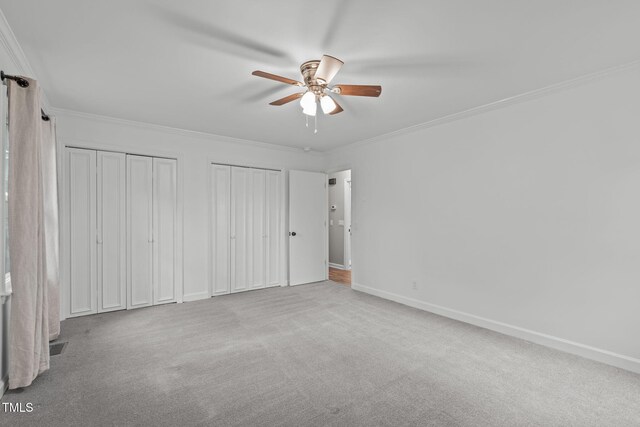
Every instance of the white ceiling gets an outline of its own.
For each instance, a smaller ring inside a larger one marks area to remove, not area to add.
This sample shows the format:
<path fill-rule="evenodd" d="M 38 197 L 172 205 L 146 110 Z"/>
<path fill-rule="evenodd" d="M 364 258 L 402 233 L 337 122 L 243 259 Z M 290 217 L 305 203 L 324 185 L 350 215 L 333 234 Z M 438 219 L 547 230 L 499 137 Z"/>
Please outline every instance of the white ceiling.
<path fill-rule="evenodd" d="M 257 0 L 212 1 L 208 0 L 120 0 L 98 1 L 76 0 L 0 0 L 0 6 L 54 107 L 295 147 L 309 147 L 322 151 L 482 105 L 640 58 L 640 1 L 538 0 L 345 1 Z M 324 52 L 346 61 L 333 83 L 383 85 L 381 98 L 339 97 L 345 112 L 335 116 L 319 117 L 319 134 L 312 134 L 296 101 L 278 108 L 267 103 L 294 92 L 298 88 L 251 76 L 256 68 L 300 80 L 299 65 L 307 59 L 318 59 Z"/>

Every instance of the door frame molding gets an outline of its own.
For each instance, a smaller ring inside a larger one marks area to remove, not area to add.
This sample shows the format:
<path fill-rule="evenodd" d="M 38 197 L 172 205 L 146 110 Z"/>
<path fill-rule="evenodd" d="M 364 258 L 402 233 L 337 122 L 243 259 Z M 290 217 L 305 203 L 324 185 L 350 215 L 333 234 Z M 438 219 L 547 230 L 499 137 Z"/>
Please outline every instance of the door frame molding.
<path fill-rule="evenodd" d="M 69 245 L 69 241 L 67 221 L 68 217 L 68 206 L 70 202 L 68 191 L 65 184 L 67 181 L 69 172 L 64 155 L 66 148 L 72 148 L 121 153 L 142 156 L 167 158 L 176 160 L 177 222 L 176 251 L 176 291 L 177 303 L 182 303 L 184 299 L 184 205 L 184 155 L 177 151 L 170 151 L 152 148 L 138 149 L 125 144 L 96 142 L 73 138 L 57 137 L 57 154 L 58 174 L 60 205 L 60 281 L 61 294 L 60 315 L 61 320 L 68 318 L 70 309 L 68 300 L 70 289 L 67 274 L 67 267 L 70 261 L 66 255 Z"/>
<path fill-rule="evenodd" d="M 351 183 L 352 181 L 350 177 L 349 179 L 343 179 L 344 198 L 343 198 L 345 217 L 344 221 L 343 240 L 343 264 L 344 270 L 351 270 L 351 242 L 350 235 L 351 223 L 352 211 L 351 213 L 352 206 Z M 346 211 L 347 201 L 348 199 L 349 211 L 349 222 L 347 225 Z M 349 193 L 347 198 L 347 187 L 349 187 Z"/>
<path fill-rule="evenodd" d="M 352 230 L 351 239 L 351 246 L 350 250 L 351 254 L 351 286 L 358 282 L 355 281 L 356 276 L 356 264 L 354 261 L 354 241 L 353 234 L 354 226 L 353 228 L 354 220 L 354 201 L 355 199 L 352 185 L 351 192 L 351 226 Z M 328 169 L 325 172 L 328 176 L 334 173 L 350 170 L 351 172 L 351 178 L 350 180 L 353 184 L 354 178 L 354 174 L 355 168 L 351 162 L 343 164 L 342 166 Z M 329 229 L 327 226 L 327 249 L 328 247 L 328 237 Z M 327 199 L 327 213 L 329 209 L 329 202 Z M 345 269 L 348 268 L 344 265 Z M 328 252 L 327 257 L 328 259 Z"/>

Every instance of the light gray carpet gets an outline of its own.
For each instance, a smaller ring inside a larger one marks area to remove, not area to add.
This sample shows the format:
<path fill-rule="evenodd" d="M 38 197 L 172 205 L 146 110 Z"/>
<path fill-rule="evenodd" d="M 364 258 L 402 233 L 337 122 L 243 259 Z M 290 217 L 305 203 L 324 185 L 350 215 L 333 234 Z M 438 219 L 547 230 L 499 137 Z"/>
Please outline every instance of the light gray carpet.
<path fill-rule="evenodd" d="M 62 355 L 52 357 L 51 370 L 22 392 L 4 395 L 3 402 L 32 402 L 35 408 L 32 414 L 12 415 L 0 413 L 0 424 L 66 426 L 79 425 L 288 425 L 292 426 L 453 425 L 486 426 L 540 425 L 549 426 L 640 426 L 640 375 L 638 375 L 374 297 L 328 282 L 288 288 L 276 288 L 185 303 L 71 319 L 62 323 L 62 338 L 70 342 Z"/>

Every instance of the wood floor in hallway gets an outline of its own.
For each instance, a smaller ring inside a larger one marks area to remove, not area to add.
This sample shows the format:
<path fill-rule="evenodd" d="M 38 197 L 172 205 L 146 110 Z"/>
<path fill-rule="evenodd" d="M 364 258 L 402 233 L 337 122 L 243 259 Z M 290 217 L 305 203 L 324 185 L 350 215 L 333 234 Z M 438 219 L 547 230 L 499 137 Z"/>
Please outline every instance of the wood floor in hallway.
<path fill-rule="evenodd" d="M 329 267 L 329 280 L 345 285 L 350 286 L 351 284 L 351 270 L 342 270 Z"/>

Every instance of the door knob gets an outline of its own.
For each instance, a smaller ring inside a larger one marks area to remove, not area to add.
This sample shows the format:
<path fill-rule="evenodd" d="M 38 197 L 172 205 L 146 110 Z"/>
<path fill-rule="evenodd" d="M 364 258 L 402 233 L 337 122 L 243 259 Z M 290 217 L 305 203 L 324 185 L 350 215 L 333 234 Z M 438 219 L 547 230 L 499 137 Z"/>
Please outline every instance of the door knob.
<path fill-rule="evenodd" d="M 290 232 L 290 236 L 296 236 L 297 233 L 295 232 Z"/>

